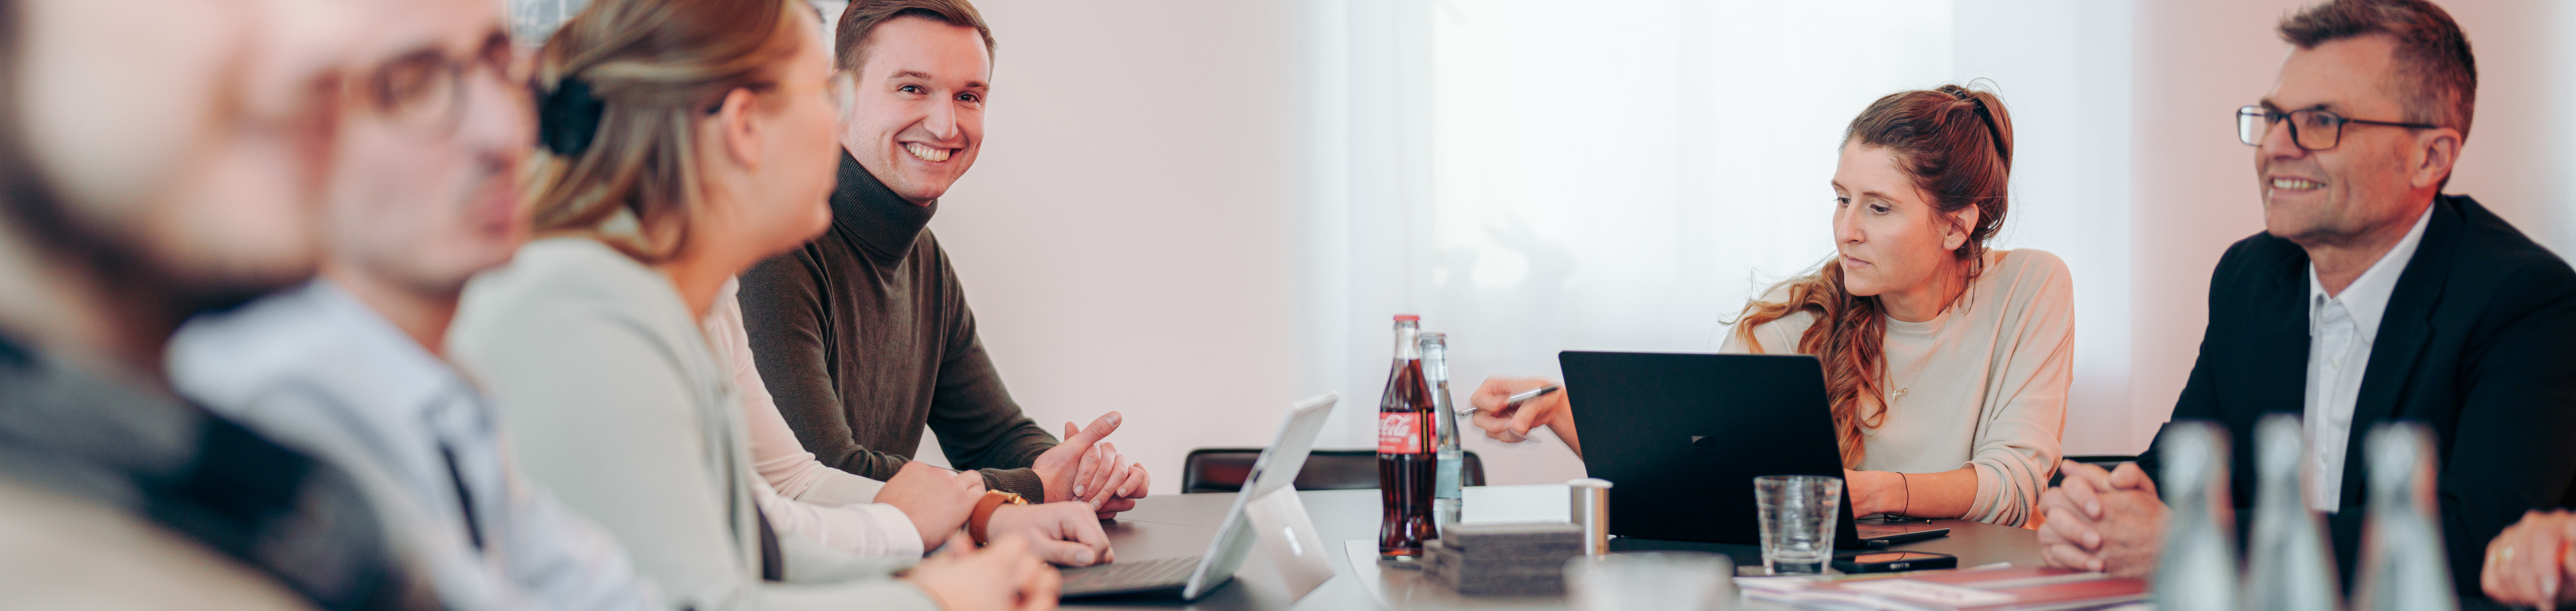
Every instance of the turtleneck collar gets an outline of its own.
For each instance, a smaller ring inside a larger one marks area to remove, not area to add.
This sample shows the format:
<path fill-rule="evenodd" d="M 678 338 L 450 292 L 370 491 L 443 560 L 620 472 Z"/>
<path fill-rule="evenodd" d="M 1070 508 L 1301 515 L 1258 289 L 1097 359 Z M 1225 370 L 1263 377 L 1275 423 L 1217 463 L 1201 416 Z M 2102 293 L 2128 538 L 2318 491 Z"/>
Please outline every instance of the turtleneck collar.
<path fill-rule="evenodd" d="M 911 251 L 914 242 L 936 212 L 937 202 L 926 205 L 916 205 L 894 193 L 844 149 L 836 187 L 830 198 L 835 226 L 841 231 L 856 237 L 863 247 L 884 261 L 899 262 Z"/>

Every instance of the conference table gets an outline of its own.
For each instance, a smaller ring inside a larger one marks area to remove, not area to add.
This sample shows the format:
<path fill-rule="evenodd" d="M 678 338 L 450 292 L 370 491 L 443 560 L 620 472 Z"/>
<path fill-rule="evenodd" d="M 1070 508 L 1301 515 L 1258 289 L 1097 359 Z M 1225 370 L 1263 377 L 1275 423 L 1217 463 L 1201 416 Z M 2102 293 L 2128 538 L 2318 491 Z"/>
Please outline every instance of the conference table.
<path fill-rule="evenodd" d="M 1297 493 L 1325 544 L 1334 575 L 1301 598 L 1295 598 L 1262 553 L 1254 552 L 1232 582 L 1195 601 L 1185 602 L 1170 594 L 1065 601 L 1065 606 L 1085 609 L 1344 610 L 1378 608 L 1400 610 L 1505 610 L 1569 608 L 1561 596 L 1464 596 L 1424 580 L 1416 570 L 1380 567 L 1373 561 L 1380 516 L 1378 490 L 1301 491 Z M 1158 495 L 1139 500 L 1136 508 L 1104 523 L 1117 559 L 1127 561 L 1204 554 L 1235 498 L 1234 493 Z M 1962 567 L 2008 562 L 2017 565 L 2037 565 L 2041 560 L 2035 531 L 1959 520 L 1935 520 L 1935 525 L 1952 528 L 1951 535 L 1891 547 L 1956 555 Z M 1566 522 L 1569 493 L 1565 485 L 1473 486 L 1464 489 L 1462 523 Z M 1739 566 L 1760 566 L 1759 551 L 1752 545 L 1677 544 L 1681 547 L 1729 554 Z M 1737 609 L 1779 609 L 1770 605 L 1745 601 Z"/>

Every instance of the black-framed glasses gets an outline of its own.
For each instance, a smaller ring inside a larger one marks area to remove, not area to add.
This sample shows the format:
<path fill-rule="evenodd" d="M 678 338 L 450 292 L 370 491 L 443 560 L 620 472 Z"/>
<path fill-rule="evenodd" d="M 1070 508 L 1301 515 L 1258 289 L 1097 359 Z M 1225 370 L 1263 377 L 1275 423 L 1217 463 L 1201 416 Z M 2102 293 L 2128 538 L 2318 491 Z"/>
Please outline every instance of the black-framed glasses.
<path fill-rule="evenodd" d="M 779 93 L 792 95 L 806 93 L 803 89 L 813 87 L 836 112 L 836 121 L 843 123 L 850 121 L 855 109 L 856 82 L 855 75 L 847 71 L 835 70 L 831 76 L 820 82 L 803 82 L 773 81 L 744 85 L 743 88 L 759 93 L 775 90 Z M 706 109 L 707 114 L 712 115 L 721 111 L 722 98 Z"/>
<path fill-rule="evenodd" d="M 2263 105 L 2249 105 L 2240 108 L 2237 112 L 2240 141 L 2248 146 L 2259 146 L 2267 136 L 2271 126 L 2287 120 L 2290 134 L 2295 145 L 2306 151 L 2321 151 L 2338 147 L 2345 125 L 2352 124 L 2386 126 L 2412 129 L 2432 129 L 2440 126 L 2427 124 L 2350 119 L 2322 109 L 2305 109 L 2285 112 Z"/>
<path fill-rule="evenodd" d="M 466 78 L 473 72 L 488 70 L 503 83 L 511 83 L 512 50 L 506 37 L 494 36 L 470 57 L 458 58 L 436 48 L 419 49 L 393 58 L 373 67 L 351 83 L 357 97 L 370 110 L 394 124 L 426 134 L 444 134 L 452 132 L 462 120 L 467 94 Z"/>

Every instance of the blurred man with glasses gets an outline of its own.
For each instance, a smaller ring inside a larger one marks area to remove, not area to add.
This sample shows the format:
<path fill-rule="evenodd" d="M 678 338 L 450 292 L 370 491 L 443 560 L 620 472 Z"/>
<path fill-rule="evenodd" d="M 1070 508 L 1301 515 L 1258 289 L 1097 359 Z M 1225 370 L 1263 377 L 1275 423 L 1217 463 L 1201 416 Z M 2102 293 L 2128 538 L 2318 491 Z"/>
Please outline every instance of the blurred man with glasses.
<path fill-rule="evenodd" d="M 36 608 L 368 608 L 437 606 L 359 475 L 177 398 L 164 374 L 164 349 L 173 329 L 193 313 L 226 308 L 312 276 L 321 246 L 316 221 L 340 123 L 346 53 L 372 32 L 375 3 L 328 0 L 213 0 L 144 4 L 82 0 L 23 0 L 0 5 L 0 209 L 0 606 Z"/>
<path fill-rule="evenodd" d="M 533 148 L 533 110 L 496 4 L 487 0 L 384 0 L 381 26 L 349 52 L 350 70 L 343 82 L 335 167 L 324 182 L 320 278 L 228 312 L 197 317 L 179 330 L 169 349 L 170 376 L 181 392 L 254 429 L 347 466 L 378 486 L 371 492 L 400 517 L 395 526 L 423 561 L 442 601 L 456 608 L 644 609 L 660 606 L 606 532 L 528 483 L 505 457 L 493 405 L 475 381 L 458 373 L 445 358 L 446 334 L 469 277 L 505 263 L 530 234 L 516 181 L 519 164 Z"/>
<path fill-rule="evenodd" d="M 2439 438 L 2439 513 L 2457 593 L 2475 596 L 2485 544 L 2528 509 L 2566 505 L 2576 473 L 2576 326 L 2576 271 L 2468 196 L 2441 194 L 2469 132 L 2476 88 L 2475 63 L 2465 36 L 2444 10 L 2422 0 L 2335 0 L 2297 12 L 2280 23 L 2280 35 L 2294 45 L 2270 94 L 2237 112 L 2238 136 L 2251 147 L 2267 231 L 2232 245 L 2214 272 L 2202 351 L 2171 418 L 2222 422 L 2235 440 L 2251 440 L 2257 419 L 2271 412 L 2302 414 L 2307 439 L 2303 491 L 2307 507 L 2326 514 L 2345 584 L 2351 583 L 2364 510 L 2361 440 L 2375 425 L 2404 419 L 2426 422 Z M 2161 444 L 2116 471 L 2067 462 L 2065 483 L 2042 497 L 2044 557 L 2054 565 L 2142 576 L 2155 567 L 2166 511 L 2155 491 Z M 2238 515 L 2251 515 L 2251 446 L 2238 444 L 2232 476 Z"/>

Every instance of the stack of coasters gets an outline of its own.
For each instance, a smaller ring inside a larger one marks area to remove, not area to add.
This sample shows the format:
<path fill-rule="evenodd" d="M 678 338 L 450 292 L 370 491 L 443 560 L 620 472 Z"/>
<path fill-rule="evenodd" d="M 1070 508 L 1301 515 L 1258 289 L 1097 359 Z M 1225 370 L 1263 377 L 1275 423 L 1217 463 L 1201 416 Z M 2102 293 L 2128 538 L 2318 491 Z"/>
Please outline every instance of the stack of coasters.
<path fill-rule="evenodd" d="M 1425 542 L 1424 577 L 1466 595 L 1559 595 L 1563 593 L 1562 567 L 1566 561 L 1580 554 L 1581 527 L 1566 523 L 1537 523 L 1525 524 L 1452 525 L 1441 538 Z"/>

